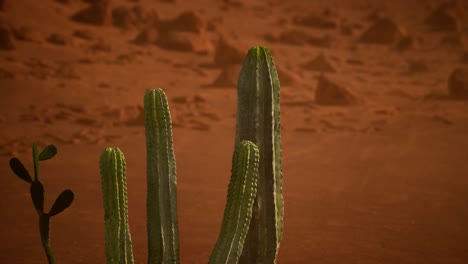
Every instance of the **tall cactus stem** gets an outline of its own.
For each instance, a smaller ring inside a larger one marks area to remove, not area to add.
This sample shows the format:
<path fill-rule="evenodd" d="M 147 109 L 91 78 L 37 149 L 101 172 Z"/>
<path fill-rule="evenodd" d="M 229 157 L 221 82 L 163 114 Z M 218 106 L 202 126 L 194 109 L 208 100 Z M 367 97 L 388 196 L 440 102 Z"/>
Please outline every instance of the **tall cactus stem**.
<path fill-rule="evenodd" d="M 260 153 L 258 189 L 257 195 L 254 205 L 251 224 L 240 263 L 249 264 L 253 263 L 260 264 L 271 264 L 276 262 L 276 257 L 282 235 L 284 207 L 282 187 L 281 149 L 280 114 L 279 96 L 280 92 L 280 85 L 276 69 L 270 52 L 266 47 L 258 46 L 249 50 L 240 73 L 238 81 L 238 100 L 236 134 L 236 144 L 244 140 L 250 140 L 258 146 Z"/>
<path fill-rule="evenodd" d="M 105 227 L 105 241 L 107 264 L 118 263 L 133 264 L 133 257 L 131 236 L 128 221 L 127 191 L 126 182 L 126 167 L 125 158 L 122 152 L 118 148 L 110 147 L 104 150 L 100 158 L 100 167 L 101 181 L 103 196 Z"/>
<path fill-rule="evenodd" d="M 252 216 L 252 210 L 253 204 L 257 190 L 258 168 L 259 162 L 259 151 L 256 145 L 249 141 L 241 141 L 235 148 L 233 156 L 231 177 L 228 189 L 227 200 L 220 232 L 219 237 L 210 257 L 209 264 L 217 264 L 221 263 L 230 264 L 237 264 L 241 254 Z"/>
<path fill-rule="evenodd" d="M 179 263 L 179 236 L 177 212 L 177 190 L 176 165 L 173 147 L 171 116 L 166 95 L 162 89 L 153 89 L 146 92 L 144 98 L 144 109 L 147 155 L 147 215 L 148 247 L 148 264 L 175 264 Z"/>

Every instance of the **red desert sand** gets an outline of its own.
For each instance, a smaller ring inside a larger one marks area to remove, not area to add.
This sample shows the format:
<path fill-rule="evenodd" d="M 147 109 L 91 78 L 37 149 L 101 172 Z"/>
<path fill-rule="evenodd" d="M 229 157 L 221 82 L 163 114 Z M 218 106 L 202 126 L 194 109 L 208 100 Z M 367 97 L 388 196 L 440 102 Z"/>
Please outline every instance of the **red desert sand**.
<path fill-rule="evenodd" d="M 468 1 L 418 0 L 373 1 L 363 0 L 293 0 L 227 1 L 205 0 L 194 1 L 118 0 L 91 1 L 77 0 L 2 0 L 0 4 L 0 203 L 0 263 L 46 264 L 46 257 L 41 246 L 36 213 L 30 197 L 28 185 L 16 178 L 8 166 L 8 160 L 16 155 L 32 173 L 31 144 L 36 141 L 40 147 L 55 143 L 59 151 L 56 158 L 41 164 L 41 178 L 47 190 L 45 204 L 47 211 L 61 190 L 69 188 L 76 193 L 72 206 L 51 221 L 51 245 L 58 263 L 105 264 L 104 221 L 98 158 L 106 146 L 118 146 L 126 155 L 130 221 L 135 263 L 147 263 L 146 224 L 146 153 L 142 110 L 144 90 L 161 87 L 166 91 L 172 114 L 175 152 L 177 164 L 181 264 L 206 263 L 219 233 L 230 175 L 235 129 L 237 71 L 249 47 L 263 45 L 270 48 L 279 71 L 281 90 L 284 192 L 285 207 L 284 234 L 278 257 L 278 264 L 396 264 L 468 264 L 468 120 L 467 21 Z"/>

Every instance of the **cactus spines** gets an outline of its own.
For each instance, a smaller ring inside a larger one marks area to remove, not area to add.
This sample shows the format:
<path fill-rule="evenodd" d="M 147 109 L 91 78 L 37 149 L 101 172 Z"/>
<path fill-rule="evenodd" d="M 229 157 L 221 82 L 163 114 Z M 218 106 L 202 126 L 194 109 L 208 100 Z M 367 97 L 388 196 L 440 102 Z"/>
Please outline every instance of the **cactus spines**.
<path fill-rule="evenodd" d="M 283 215 L 282 177 L 281 160 L 281 143 L 279 95 L 280 85 L 276 69 L 270 52 L 266 47 L 258 46 L 249 50 L 239 75 L 237 90 L 238 94 L 238 100 L 236 134 L 236 144 L 243 140 L 250 140 L 258 146 L 260 153 L 258 187 L 257 195 L 254 205 L 252 221 L 246 241 L 240 263 L 261 263 L 270 264 L 276 262 L 276 255 L 282 235 Z"/>
<path fill-rule="evenodd" d="M 179 236 L 177 212 L 177 190 L 176 165 L 173 147 L 171 118 L 166 95 L 162 89 L 153 89 L 146 92 L 144 98 L 144 109 L 147 155 L 147 220 L 148 242 L 148 263 L 155 264 L 155 263 L 174 264 L 179 263 Z"/>
<path fill-rule="evenodd" d="M 126 169 L 125 158 L 122 152 L 118 148 L 110 147 L 104 150 L 100 157 L 100 170 L 104 209 L 105 229 L 105 242 L 107 263 L 133 263 L 133 258 L 131 236 L 128 221 L 127 192 L 126 185 Z"/>
<path fill-rule="evenodd" d="M 17 157 L 11 158 L 9 164 L 12 171 L 21 179 L 29 183 L 30 183 L 30 194 L 35 208 L 38 214 L 39 220 L 39 230 L 41 239 L 41 243 L 46 254 L 49 264 L 55 264 L 56 260 L 54 255 L 50 246 L 50 218 L 60 213 L 72 204 L 74 197 L 74 193 L 68 189 L 62 192 L 57 198 L 49 213 L 44 213 L 44 200 L 45 192 L 44 187 L 39 178 L 39 162 L 53 158 L 57 154 L 57 150 L 56 146 L 52 144 L 48 146 L 39 154 L 37 144 L 33 144 L 32 148 L 34 168 L 34 181 L 31 177 L 28 171 Z"/>
<path fill-rule="evenodd" d="M 236 264 L 242 252 L 242 250 L 252 216 L 252 208 L 257 190 L 257 185 L 259 158 L 259 151 L 256 145 L 249 141 L 241 141 L 235 148 L 232 161 L 232 169 L 230 181 L 228 189 L 227 199 L 221 230 L 216 244 L 212 252 L 209 262 L 211 264 L 225 263 L 226 264 Z"/>

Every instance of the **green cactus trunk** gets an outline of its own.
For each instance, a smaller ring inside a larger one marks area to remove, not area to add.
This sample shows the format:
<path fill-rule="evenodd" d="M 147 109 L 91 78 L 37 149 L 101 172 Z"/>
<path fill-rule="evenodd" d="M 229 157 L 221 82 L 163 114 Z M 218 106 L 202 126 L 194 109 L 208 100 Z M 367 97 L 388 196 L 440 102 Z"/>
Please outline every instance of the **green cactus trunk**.
<path fill-rule="evenodd" d="M 173 147 L 171 118 L 167 98 L 162 89 L 154 89 L 146 92 L 144 99 L 144 108 L 146 139 L 147 153 L 147 220 L 148 242 L 148 264 L 179 264 L 179 236 L 177 212 L 177 192 L 176 165 Z"/>
<path fill-rule="evenodd" d="M 282 237 L 283 211 L 281 152 L 280 111 L 279 97 L 280 91 L 280 86 L 276 69 L 270 52 L 266 47 L 259 46 L 250 49 L 246 57 L 238 79 L 238 102 L 236 134 L 236 145 L 243 140 L 250 140 L 258 146 L 260 153 L 258 188 L 257 195 L 254 205 L 252 219 L 243 252 L 239 263 L 252 264 L 271 264 L 276 262 L 276 256 L 280 241 Z"/>
<path fill-rule="evenodd" d="M 126 183 L 126 167 L 124 155 L 119 149 L 115 148 L 106 148 L 103 152 L 100 158 L 100 169 L 103 198 L 105 226 L 105 242 L 107 263 L 112 264 L 116 263 L 123 264 L 133 264 L 133 257 L 131 237 L 128 221 L 127 190 Z"/>
<path fill-rule="evenodd" d="M 258 169 L 259 161 L 259 151 L 256 145 L 249 141 L 243 141 L 235 147 L 232 162 L 232 173 L 228 189 L 227 200 L 220 232 L 219 237 L 210 257 L 209 264 L 217 264 L 221 263 L 230 264 L 236 264 L 239 260 L 252 216 L 252 208 L 257 190 Z"/>

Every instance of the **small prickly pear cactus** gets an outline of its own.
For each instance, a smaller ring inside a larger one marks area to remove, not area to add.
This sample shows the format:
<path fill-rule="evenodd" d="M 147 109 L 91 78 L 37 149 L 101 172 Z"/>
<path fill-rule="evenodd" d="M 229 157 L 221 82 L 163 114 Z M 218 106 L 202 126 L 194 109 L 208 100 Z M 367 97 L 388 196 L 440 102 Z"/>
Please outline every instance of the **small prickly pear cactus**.
<path fill-rule="evenodd" d="M 148 249 L 148 263 L 154 263 L 175 264 L 179 263 L 179 234 L 177 212 L 177 191 L 176 164 L 173 146 L 171 117 L 166 95 L 162 89 L 153 89 L 146 92 L 144 98 L 144 111 L 147 153 L 147 215 Z"/>
<path fill-rule="evenodd" d="M 133 256 L 131 236 L 128 221 L 127 191 L 126 178 L 126 167 L 125 158 L 122 152 L 118 148 L 110 147 L 104 150 L 100 157 L 100 171 L 103 196 L 105 227 L 105 242 L 107 263 L 126 263 L 133 264 Z"/>
<path fill-rule="evenodd" d="M 18 158 L 14 158 L 10 159 L 10 167 L 15 174 L 21 179 L 31 184 L 30 191 L 32 200 L 39 217 L 39 228 L 42 245 L 46 254 L 49 264 L 55 264 L 56 262 L 55 257 L 50 246 L 50 218 L 60 213 L 71 205 L 74 198 L 74 193 L 68 189 L 64 191 L 59 195 L 48 213 L 44 212 L 44 198 L 45 194 L 44 187 L 39 178 L 39 161 L 44 161 L 53 158 L 57 152 L 55 145 L 48 145 L 39 155 L 38 152 L 37 145 L 33 144 L 34 181 L 31 177 L 29 173 L 22 163 Z"/>
<path fill-rule="evenodd" d="M 242 255 L 239 263 L 249 264 L 253 263 L 260 264 L 271 264 L 276 262 L 276 256 L 282 236 L 283 214 L 282 175 L 281 158 L 280 107 L 279 101 L 280 85 L 276 69 L 270 52 L 266 47 L 259 46 L 250 49 L 245 59 L 239 75 L 237 90 L 238 98 L 237 114 L 236 137 L 235 143 L 237 144 L 243 140 L 250 140 L 258 146 L 260 153 L 258 188 L 257 195 L 254 205 L 252 220 Z"/>
<path fill-rule="evenodd" d="M 216 264 L 221 263 L 232 264 L 236 264 L 242 252 L 245 238 L 247 234 L 252 216 L 252 208 L 257 190 L 258 169 L 259 161 L 259 151 L 256 145 L 249 141 L 241 141 L 235 148 L 232 163 L 232 173 L 228 189 L 227 201 L 220 233 L 218 240 L 212 252 L 210 259 L 209 264 Z"/>

